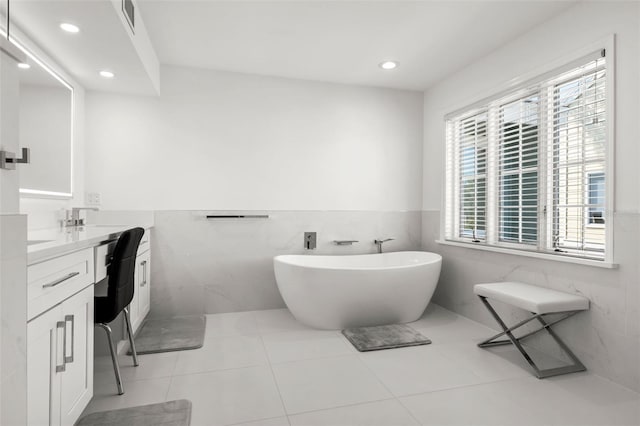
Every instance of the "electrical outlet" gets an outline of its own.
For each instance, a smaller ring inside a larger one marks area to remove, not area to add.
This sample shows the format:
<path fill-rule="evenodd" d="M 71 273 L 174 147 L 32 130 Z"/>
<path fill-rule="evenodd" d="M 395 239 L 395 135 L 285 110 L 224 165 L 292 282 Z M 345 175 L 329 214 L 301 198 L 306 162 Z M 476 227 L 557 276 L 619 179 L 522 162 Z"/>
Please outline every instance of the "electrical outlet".
<path fill-rule="evenodd" d="M 101 194 L 99 193 L 89 192 L 91 193 L 87 193 L 87 195 L 86 204 L 90 206 L 100 206 L 101 204 Z"/>

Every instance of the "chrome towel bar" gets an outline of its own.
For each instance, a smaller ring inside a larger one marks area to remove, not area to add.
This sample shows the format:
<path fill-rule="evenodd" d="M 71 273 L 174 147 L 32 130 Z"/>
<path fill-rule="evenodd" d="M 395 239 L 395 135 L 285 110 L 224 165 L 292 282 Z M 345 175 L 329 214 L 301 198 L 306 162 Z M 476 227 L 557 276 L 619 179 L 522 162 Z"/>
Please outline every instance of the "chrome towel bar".
<path fill-rule="evenodd" d="M 207 215 L 206 218 L 209 219 L 265 219 L 269 218 L 269 215 Z"/>
<path fill-rule="evenodd" d="M 357 240 L 335 240 L 332 242 L 336 245 L 351 245 L 354 243 L 360 242 Z"/>

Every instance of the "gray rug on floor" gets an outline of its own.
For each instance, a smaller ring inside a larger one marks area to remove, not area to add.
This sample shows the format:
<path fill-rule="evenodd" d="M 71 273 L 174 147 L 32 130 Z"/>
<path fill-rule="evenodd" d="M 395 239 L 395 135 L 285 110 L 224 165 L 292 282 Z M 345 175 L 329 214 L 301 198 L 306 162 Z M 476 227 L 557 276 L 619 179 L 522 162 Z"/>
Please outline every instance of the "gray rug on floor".
<path fill-rule="evenodd" d="M 75 426 L 153 426 L 157 425 L 166 426 L 186 426 L 190 425 L 192 404 L 189 400 L 182 399 L 160 403 L 94 413 L 88 415 L 82 418 Z"/>
<path fill-rule="evenodd" d="M 361 352 L 404 347 L 431 344 L 430 340 L 409 326 L 402 324 L 389 325 L 366 327 L 359 327 L 342 330 L 343 335 Z"/>
<path fill-rule="evenodd" d="M 153 319 L 145 321 L 135 338 L 135 343 L 137 354 L 145 354 L 195 349 L 203 347 L 206 324 L 206 316 L 186 316 L 167 319 Z"/>

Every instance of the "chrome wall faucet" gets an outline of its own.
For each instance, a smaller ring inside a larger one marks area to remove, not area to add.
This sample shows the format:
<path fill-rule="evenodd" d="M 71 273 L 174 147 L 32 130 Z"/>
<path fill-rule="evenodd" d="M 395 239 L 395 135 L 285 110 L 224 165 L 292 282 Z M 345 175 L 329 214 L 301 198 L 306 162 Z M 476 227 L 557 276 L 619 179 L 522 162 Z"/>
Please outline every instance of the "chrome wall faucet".
<path fill-rule="evenodd" d="M 381 239 L 376 239 L 374 240 L 374 244 L 376 244 L 378 249 L 378 253 L 382 253 L 382 244 L 386 242 L 394 240 L 394 238 L 386 238 L 388 239 L 379 240 Z"/>
<path fill-rule="evenodd" d="M 97 211 L 100 209 L 93 207 L 74 207 L 71 211 L 71 218 L 66 221 L 67 226 L 81 226 L 85 225 L 84 221 L 85 220 L 80 218 L 80 211 L 87 210 Z"/>
<path fill-rule="evenodd" d="M 307 250 L 313 250 L 316 248 L 317 238 L 317 233 L 315 232 L 305 232 L 304 235 L 304 248 Z"/>

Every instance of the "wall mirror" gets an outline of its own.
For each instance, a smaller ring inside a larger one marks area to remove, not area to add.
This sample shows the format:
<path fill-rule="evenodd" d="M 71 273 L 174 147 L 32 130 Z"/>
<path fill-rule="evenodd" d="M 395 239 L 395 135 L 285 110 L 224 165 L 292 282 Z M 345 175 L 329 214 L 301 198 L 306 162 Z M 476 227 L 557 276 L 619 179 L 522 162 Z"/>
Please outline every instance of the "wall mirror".
<path fill-rule="evenodd" d="M 19 85 L 20 97 L 19 120 L 20 148 L 30 148 L 30 164 L 25 164 L 18 167 L 20 175 L 20 193 L 25 196 L 36 197 L 72 198 L 73 119 L 73 87 L 41 60 L 12 39 L 15 44 L 29 56 L 28 64 L 19 64 Z"/>

